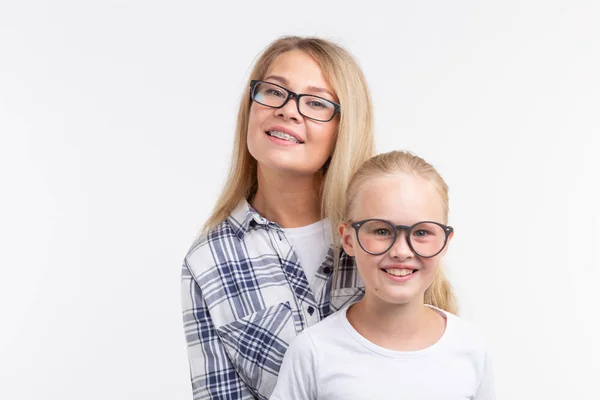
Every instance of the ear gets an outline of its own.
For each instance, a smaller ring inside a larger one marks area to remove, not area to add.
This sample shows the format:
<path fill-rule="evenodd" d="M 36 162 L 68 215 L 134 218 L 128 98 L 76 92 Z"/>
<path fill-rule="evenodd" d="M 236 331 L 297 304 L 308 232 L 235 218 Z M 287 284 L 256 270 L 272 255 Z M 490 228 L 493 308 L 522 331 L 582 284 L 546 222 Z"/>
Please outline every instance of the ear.
<path fill-rule="evenodd" d="M 349 224 L 343 222 L 338 226 L 338 231 L 340 235 L 341 243 L 344 250 L 349 256 L 355 256 L 354 238 L 353 229 Z"/>

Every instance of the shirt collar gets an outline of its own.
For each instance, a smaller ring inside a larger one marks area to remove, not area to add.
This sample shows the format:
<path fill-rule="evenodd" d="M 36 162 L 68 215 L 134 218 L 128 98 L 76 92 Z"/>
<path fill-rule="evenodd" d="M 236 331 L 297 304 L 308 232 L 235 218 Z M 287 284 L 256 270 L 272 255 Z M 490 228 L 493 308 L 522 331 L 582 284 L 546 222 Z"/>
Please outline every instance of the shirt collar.
<path fill-rule="evenodd" d="M 272 222 L 263 217 L 250 205 L 246 199 L 242 199 L 231 213 L 228 219 L 237 237 L 242 239 L 245 234 L 258 226 L 261 226 L 265 227 L 272 223 Z"/>
<path fill-rule="evenodd" d="M 242 199 L 230 214 L 228 220 L 236 236 L 241 240 L 245 234 L 254 229 L 262 228 L 265 229 L 269 226 L 280 228 L 277 224 L 263 217 L 248 203 L 246 199 Z M 354 258 L 349 256 L 340 248 L 341 253 L 338 266 L 339 270 L 338 280 L 336 286 L 336 290 L 343 290 L 346 288 L 355 290 L 356 288 L 364 290 L 364 282 L 357 269 L 354 262 Z"/>

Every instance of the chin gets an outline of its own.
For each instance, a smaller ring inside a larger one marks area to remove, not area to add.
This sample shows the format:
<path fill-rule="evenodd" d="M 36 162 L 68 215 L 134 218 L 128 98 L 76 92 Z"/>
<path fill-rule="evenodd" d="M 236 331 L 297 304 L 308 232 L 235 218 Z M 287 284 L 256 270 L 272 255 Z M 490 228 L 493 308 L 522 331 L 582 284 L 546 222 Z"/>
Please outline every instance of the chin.
<path fill-rule="evenodd" d="M 378 292 L 375 292 L 377 297 L 384 302 L 388 304 L 395 305 L 406 305 L 414 302 L 420 299 L 419 293 L 414 293 L 411 291 L 401 290 L 403 291 L 391 290 L 386 290 L 386 288 L 382 288 L 380 287 Z"/>
<path fill-rule="evenodd" d="M 382 301 L 388 304 L 393 305 L 402 306 L 407 305 L 412 303 L 417 299 L 415 298 L 401 297 L 383 296 L 379 296 Z"/>
<path fill-rule="evenodd" d="M 264 162 L 260 160 L 258 162 L 264 166 L 270 169 L 290 174 L 301 175 L 313 175 L 319 171 L 319 168 L 313 168 L 304 161 L 296 159 L 290 159 L 290 157 L 279 157 L 276 155 L 268 157 L 264 157 Z"/>
<path fill-rule="evenodd" d="M 296 162 L 290 162 L 272 161 L 265 165 L 271 169 L 284 173 L 294 175 L 306 175 L 311 174 L 311 171 L 307 171 L 304 167 Z"/>

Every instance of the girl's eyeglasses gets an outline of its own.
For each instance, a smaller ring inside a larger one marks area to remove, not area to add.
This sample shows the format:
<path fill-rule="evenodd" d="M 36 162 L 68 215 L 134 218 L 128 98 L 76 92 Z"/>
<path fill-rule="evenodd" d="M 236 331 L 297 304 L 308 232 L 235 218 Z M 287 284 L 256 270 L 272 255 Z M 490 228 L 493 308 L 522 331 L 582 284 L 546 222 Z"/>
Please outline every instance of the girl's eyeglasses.
<path fill-rule="evenodd" d="M 373 255 L 380 255 L 385 253 L 391 249 L 403 230 L 406 232 L 406 239 L 411 250 L 417 255 L 424 258 L 430 258 L 439 254 L 445 246 L 448 240 L 449 235 L 453 232 L 453 228 L 437 222 L 429 221 L 425 221 L 419 222 L 410 226 L 400 225 L 394 225 L 390 221 L 379 219 L 369 219 L 350 223 L 355 230 L 359 245 L 366 252 Z"/>

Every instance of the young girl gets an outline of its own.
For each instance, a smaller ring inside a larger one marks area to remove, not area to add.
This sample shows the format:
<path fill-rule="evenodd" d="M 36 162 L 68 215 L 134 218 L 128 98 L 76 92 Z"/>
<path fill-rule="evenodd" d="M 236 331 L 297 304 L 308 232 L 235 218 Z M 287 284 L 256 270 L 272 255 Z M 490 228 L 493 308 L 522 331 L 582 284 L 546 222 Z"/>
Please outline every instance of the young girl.
<path fill-rule="evenodd" d="M 371 98 L 363 73 L 351 55 L 338 45 L 319 38 L 284 37 L 271 43 L 257 60 L 240 103 L 230 175 L 200 238 L 192 245 L 183 263 L 182 284 L 183 314 L 194 399 L 267 399 L 273 391 L 284 353 L 297 334 L 345 305 L 360 298 L 364 292 L 358 281 L 352 258 L 344 254 L 340 255 L 338 285 L 332 282 L 336 243 L 332 241 L 332 234 L 339 224 L 344 192 L 351 175 L 372 153 L 373 147 Z"/>
<path fill-rule="evenodd" d="M 454 315 L 455 309 L 453 294 L 440 269 L 441 261 L 453 236 L 453 227 L 447 226 L 448 210 L 448 189 L 444 181 L 432 166 L 420 158 L 405 152 L 391 152 L 371 158 L 355 173 L 348 187 L 344 212 L 345 221 L 339 225 L 344 250 L 355 258 L 356 264 L 365 284 L 365 295 L 361 300 L 342 309 L 299 335 L 286 353 L 272 400 L 304 400 L 473 399 L 494 399 L 493 382 L 488 355 L 481 337 L 473 326 Z"/>

